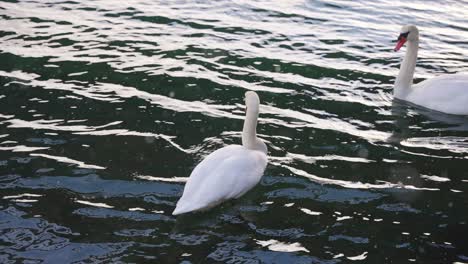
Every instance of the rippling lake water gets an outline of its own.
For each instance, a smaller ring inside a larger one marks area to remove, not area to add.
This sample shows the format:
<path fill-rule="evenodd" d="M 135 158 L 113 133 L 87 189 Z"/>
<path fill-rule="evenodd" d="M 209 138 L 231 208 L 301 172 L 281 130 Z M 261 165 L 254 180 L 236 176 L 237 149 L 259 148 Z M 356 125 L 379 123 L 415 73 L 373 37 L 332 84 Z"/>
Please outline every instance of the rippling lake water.
<path fill-rule="evenodd" d="M 435 263 L 468 262 L 468 117 L 453 116 L 432 112 L 392 99 L 392 88 L 404 51 L 394 53 L 393 48 L 402 24 L 417 24 L 422 35 L 415 82 L 441 74 L 468 71 L 468 1 L 462 1 L 304 1 L 108 1 L 12 1 L 0 1 L 0 263 L 68 263 L 72 262 L 195 263 L 293 263 L 404 262 Z M 258 131 L 269 147 L 269 163 L 261 183 L 239 200 L 226 203 L 209 212 L 175 217 L 171 214 L 182 192 L 185 179 L 198 162 L 209 153 L 228 144 L 239 144 L 244 115 L 244 92 L 255 90 L 263 101 Z"/>

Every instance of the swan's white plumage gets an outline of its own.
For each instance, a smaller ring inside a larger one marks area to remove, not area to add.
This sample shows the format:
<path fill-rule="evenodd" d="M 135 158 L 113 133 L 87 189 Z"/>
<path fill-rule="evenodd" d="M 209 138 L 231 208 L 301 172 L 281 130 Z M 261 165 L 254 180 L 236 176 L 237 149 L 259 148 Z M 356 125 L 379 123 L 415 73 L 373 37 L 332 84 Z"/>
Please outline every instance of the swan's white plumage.
<path fill-rule="evenodd" d="M 267 163 L 267 158 L 266 154 L 260 151 L 250 150 L 240 145 L 231 145 L 217 150 L 206 157 L 193 171 L 186 184 L 182 198 L 178 202 L 173 214 L 176 215 L 188 212 L 211 208 L 229 199 L 238 198 L 256 185 L 260 180 Z"/>
<path fill-rule="evenodd" d="M 395 82 L 394 94 L 396 98 L 410 102 L 414 104 L 422 106 L 426 108 L 449 114 L 464 115 L 468 115 L 468 74 L 454 74 L 444 75 L 429 79 L 414 85 L 412 83 L 419 45 L 419 32 L 416 26 L 409 25 L 402 28 L 396 50 L 398 50 L 407 40 L 408 46 L 405 57 L 401 65 L 399 74 Z"/>
<path fill-rule="evenodd" d="M 267 164 L 267 148 L 261 139 L 256 137 L 256 127 L 259 110 L 259 99 L 257 94 L 251 91 L 246 93 L 246 104 L 247 108 L 242 137 L 243 145 L 232 145 L 224 147 L 210 154 L 200 163 L 196 167 L 192 172 L 185 186 L 183 194 L 174 210 L 173 215 L 177 215 L 189 212 L 208 209 L 229 199 L 238 198 L 255 186 L 260 181 Z"/>
<path fill-rule="evenodd" d="M 413 85 L 411 92 L 406 97 L 406 99 L 402 98 L 403 99 L 418 105 L 441 112 L 459 115 L 468 115 L 468 74 L 452 74 L 450 75 L 444 75 L 429 79 L 415 85 Z"/>

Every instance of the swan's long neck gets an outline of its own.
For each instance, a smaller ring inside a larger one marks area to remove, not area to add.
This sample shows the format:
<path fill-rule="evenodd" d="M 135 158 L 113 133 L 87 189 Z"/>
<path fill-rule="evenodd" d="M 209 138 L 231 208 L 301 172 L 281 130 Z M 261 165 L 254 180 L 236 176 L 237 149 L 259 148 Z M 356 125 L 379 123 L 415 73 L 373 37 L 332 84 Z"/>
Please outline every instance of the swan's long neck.
<path fill-rule="evenodd" d="M 243 146 L 249 149 L 256 149 L 257 147 L 257 138 L 256 129 L 259 110 L 257 105 L 257 107 L 248 107 L 246 113 L 246 117 L 244 123 L 242 135 L 242 142 Z"/>
<path fill-rule="evenodd" d="M 416 65 L 418 50 L 419 40 L 412 41 L 407 41 L 407 49 L 405 57 L 400 67 L 400 70 L 398 76 L 395 81 L 394 96 L 398 98 L 402 98 L 406 96 L 410 91 L 412 85 L 414 73 Z"/>

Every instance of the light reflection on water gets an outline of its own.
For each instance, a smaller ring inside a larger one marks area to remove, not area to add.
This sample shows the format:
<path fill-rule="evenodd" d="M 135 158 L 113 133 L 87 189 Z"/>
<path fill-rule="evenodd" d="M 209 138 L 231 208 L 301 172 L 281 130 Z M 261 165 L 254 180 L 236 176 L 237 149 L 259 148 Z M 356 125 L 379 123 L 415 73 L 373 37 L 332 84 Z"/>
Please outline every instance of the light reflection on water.
<path fill-rule="evenodd" d="M 392 86 L 403 54 L 391 52 L 401 24 L 417 24 L 421 33 L 421 44 L 415 81 L 446 73 L 468 71 L 468 22 L 466 18 L 467 1 L 372 1 L 255 1 L 177 2 L 55 1 L 0 2 L 0 215 L 0 262 L 28 262 L 65 263 L 77 261 L 106 262 L 200 262 L 333 263 L 353 261 L 385 262 L 468 262 L 468 220 L 465 212 L 468 183 L 468 118 L 433 112 L 391 99 Z M 175 218 L 171 214 L 191 169 L 208 153 L 227 144 L 239 144 L 244 111 L 243 96 L 246 90 L 256 90 L 262 101 L 258 131 L 269 147 L 269 165 L 261 184 L 238 201 L 228 203 L 209 212 Z"/>

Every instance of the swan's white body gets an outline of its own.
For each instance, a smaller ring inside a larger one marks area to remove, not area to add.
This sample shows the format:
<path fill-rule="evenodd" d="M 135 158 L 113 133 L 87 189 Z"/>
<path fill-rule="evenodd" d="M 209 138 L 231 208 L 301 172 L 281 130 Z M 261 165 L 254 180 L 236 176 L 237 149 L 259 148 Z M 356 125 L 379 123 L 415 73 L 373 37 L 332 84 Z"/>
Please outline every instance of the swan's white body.
<path fill-rule="evenodd" d="M 221 203 L 226 200 L 238 198 L 255 186 L 260 181 L 267 164 L 267 150 L 266 146 L 260 139 L 256 137 L 256 126 L 259 109 L 259 100 L 257 94 L 253 92 L 246 92 L 246 104 L 247 108 L 242 137 L 243 145 L 230 145 L 217 150 L 209 155 L 200 163 L 196 167 L 191 174 L 185 186 L 183 194 L 178 203 L 172 215 L 177 215 L 189 212 L 198 211 L 208 209 Z"/>
<path fill-rule="evenodd" d="M 399 99 L 407 101 L 426 108 L 450 114 L 463 115 L 468 115 L 468 74 L 456 74 L 444 75 L 430 79 L 424 81 L 415 85 L 412 84 L 419 46 L 419 30 L 413 25 L 403 27 L 396 49 L 397 51 L 407 40 L 408 46 L 405 57 L 401 65 L 399 74 L 395 82 L 394 92 L 394 96 Z"/>

